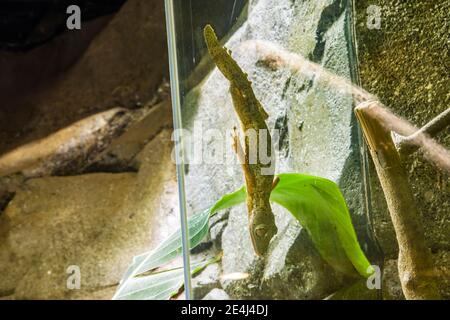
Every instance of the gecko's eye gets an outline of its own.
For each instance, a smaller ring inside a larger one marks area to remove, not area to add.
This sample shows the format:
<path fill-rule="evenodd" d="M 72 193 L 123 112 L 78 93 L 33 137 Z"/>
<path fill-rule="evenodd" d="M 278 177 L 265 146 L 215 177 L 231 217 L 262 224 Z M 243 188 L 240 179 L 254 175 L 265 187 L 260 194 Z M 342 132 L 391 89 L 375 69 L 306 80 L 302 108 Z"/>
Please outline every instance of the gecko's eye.
<path fill-rule="evenodd" d="M 266 225 L 262 224 L 263 225 L 258 225 L 255 229 L 255 233 L 258 237 L 262 238 L 263 236 L 264 238 L 267 233 L 267 229 Z"/>

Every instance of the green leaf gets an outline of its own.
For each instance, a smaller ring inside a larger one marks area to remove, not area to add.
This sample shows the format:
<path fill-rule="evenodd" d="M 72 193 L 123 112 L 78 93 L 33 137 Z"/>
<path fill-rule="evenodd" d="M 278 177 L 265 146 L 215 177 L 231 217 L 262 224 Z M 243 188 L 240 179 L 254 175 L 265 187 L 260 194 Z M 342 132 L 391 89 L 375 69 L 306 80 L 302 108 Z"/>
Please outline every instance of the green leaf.
<path fill-rule="evenodd" d="M 169 270 L 155 273 L 149 275 L 136 277 L 131 279 L 127 282 L 127 285 L 115 299 L 126 300 L 166 300 L 178 293 L 184 282 L 184 276 L 183 267 L 178 267 Z M 191 264 L 193 275 L 199 272 L 212 262 L 217 262 L 216 257 L 215 259 L 195 262 Z"/>
<path fill-rule="evenodd" d="M 323 178 L 293 173 L 279 174 L 280 181 L 271 194 L 271 200 L 287 208 L 306 230 L 307 230 L 320 254 L 332 266 L 343 273 L 354 274 L 356 269 L 361 275 L 367 277 L 372 273 L 369 262 L 360 248 L 345 201 L 337 185 L 333 182 Z M 114 297 L 115 299 L 127 297 L 143 299 L 149 297 L 157 298 L 166 297 L 170 290 L 182 283 L 182 270 L 173 270 L 142 276 L 138 276 L 164 265 L 181 255 L 182 251 L 181 240 L 181 231 L 177 230 L 159 245 L 156 249 L 134 257 L 132 265 L 128 268 Z M 209 218 L 217 212 L 244 202 L 246 197 L 246 189 L 243 187 L 236 191 L 225 195 L 210 208 L 192 216 L 188 220 L 190 247 L 193 248 L 199 244 L 207 234 L 209 230 Z M 157 296 L 155 287 L 160 291 Z M 156 285 L 157 281 L 161 281 L 161 285 Z"/>
<path fill-rule="evenodd" d="M 221 210 L 223 210 L 239 204 L 244 202 L 246 198 L 246 187 L 242 187 L 235 192 L 224 195 L 219 201 L 218 200 L 215 204 L 211 209 L 211 215 L 212 215 Z"/>
<path fill-rule="evenodd" d="M 181 238 L 181 230 L 179 229 L 174 232 L 165 240 L 153 250 L 135 257 L 132 264 L 125 273 L 118 290 L 115 296 L 121 294 L 121 288 L 125 286 L 130 279 L 135 276 L 162 266 L 181 255 L 182 251 Z M 210 214 L 210 210 L 205 210 L 202 212 L 188 218 L 188 223 L 190 246 L 192 248 L 199 244 L 207 234 L 209 229 L 208 223 Z"/>
<path fill-rule="evenodd" d="M 123 277 L 114 298 L 121 296 L 123 292 L 135 276 L 153 270 L 166 264 L 182 254 L 181 234 L 181 230 L 179 229 L 173 233 L 156 248 L 153 250 L 134 257 L 131 266 L 128 268 Z M 223 196 L 213 207 L 202 212 L 189 217 L 188 222 L 189 237 L 190 243 L 190 248 L 193 248 L 201 242 L 208 233 L 209 229 L 209 217 L 220 210 L 226 209 L 235 205 L 241 203 L 245 200 L 246 195 L 244 186 L 235 192 Z"/>
<path fill-rule="evenodd" d="M 333 182 L 324 178 L 295 173 L 279 174 L 280 181 L 271 194 L 271 200 L 281 205 L 290 211 L 293 215 L 308 232 L 313 242 L 323 258 L 333 267 L 346 274 L 354 274 L 355 270 L 364 277 L 368 277 L 371 273 L 370 264 L 360 247 L 354 230 L 347 206 L 338 186 Z"/>

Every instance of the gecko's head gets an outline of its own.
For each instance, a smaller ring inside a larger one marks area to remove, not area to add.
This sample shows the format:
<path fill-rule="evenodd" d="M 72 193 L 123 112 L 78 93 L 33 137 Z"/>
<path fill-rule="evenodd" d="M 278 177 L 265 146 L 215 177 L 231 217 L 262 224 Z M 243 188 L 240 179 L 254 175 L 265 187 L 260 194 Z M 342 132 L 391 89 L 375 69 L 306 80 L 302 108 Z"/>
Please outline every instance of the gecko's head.
<path fill-rule="evenodd" d="M 274 217 L 272 213 L 264 213 L 255 213 L 250 220 L 250 233 L 253 246 L 254 250 L 257 255 L 262 256 L 266 253 L 269 246 L 271 240 L 277 233 L 277 228 L 275 222 Z"/>

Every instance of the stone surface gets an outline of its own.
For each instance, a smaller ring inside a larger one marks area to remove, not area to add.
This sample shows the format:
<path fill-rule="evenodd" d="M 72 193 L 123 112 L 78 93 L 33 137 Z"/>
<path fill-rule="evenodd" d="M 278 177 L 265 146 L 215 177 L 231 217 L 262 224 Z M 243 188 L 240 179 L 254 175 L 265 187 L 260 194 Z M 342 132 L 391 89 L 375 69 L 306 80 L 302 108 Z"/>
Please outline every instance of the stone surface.
<path fill-rule="evenodd" d="M 135 170 L 133 160 L 146 144 L 164 129 L 171 127 L 172 121 L 170 102 L 167 98 L 154 106 L 150 104 L 138 110 L 131 111 L 121 108 L 116 108 L 96 114 L 81 120 L 44 138 L 19 147 L 5 154 L 0 157 L 0 178 L 7 175 L 18 174 L 26 178 L 56 175 L 73 175 L 88 172 L 119 172 Z"/>
<path fill-rule="evenodd" d="M 14 295 L 14 299 L 24 299 L 108 297 L 113 289 L 107 290 L 117 284 L 134 256 L 154 247 L 178 227 L 178 206 L 174 168 L 171 159 L 170 130 L 164 130 L 151 141 L 139 155 L 139 171 L 135 173 L 108 174 L 100 173 L 66 177 L 48 177 L 31 179 L 18 189 L 0 218 L 0 296 Z M 69 275 L 65 272 L 70 265 L 80 266 L 81 276 L 81 290 L 68 290 L 65 284 Z"/>
<path fill-rule="evenodd" d="M 224 290 L 218 289 L 217 288 L 212 290 L 201 300 L 230 300 L 230 298 L 227 293 Z"/>
<path fill-rule="evenodd" d="M 114 175 L 95 174 L 83 176 L 66 178 L 55 177 L 29 180 L 9 204 L 2 216 L 1 226 L 2 230 L 1 252 L 2 258 L 2 273 L 9 275 L 1 280 L 2 292 L 19 287 L 15 294 L 22 295 L 26 292 L 20 292 L 21 287 L 26 290 L 30 289 L 29 298 L 52 285 L 61 286 L 65 283 L 55 281 L 54 275 L 66 277 L 65 271 L 69 265 L 79 265 L 82 271 L 83 283 L 91 287 L 91 281 L 99 281 L 94 286 L 101 286 L 114 283 L 109 277 L 102 279 L 87 279 L 91 276 L 87 270 L 88 266 L 84 265 L 80 259 L 81 255 L 88 261 L 92 269 L 95 256 L 103 261 L 107 252 L 89 252 L 99 242 L 95 240 L 108 225 L 122 204 L 123 196 L 130 192 L 134 181 L 134 174 L 122 174 Z M 88 271 L 93 274 L 93 269 Z"/>
<path fill-rule="evenodd" d="M 89 172 L 94 171 L 100 171 L 115 172 L 126 171 L 131 169 L 135 169 L 138 164 L 135 160 L 137 154 L 142 150 L 144 146 L 163 130 L 172 126 L 172 117 L 170 100 L 166 99 L 155 105 L 148 105 L 134 112 L 133 113 L 133 119 L 127 127 L 125 131 L 121 136 L 114 140 L 99 154 L 89 163 L 84 166 L 85 170 Z"/>
<path fill-rule="evenodd" d="M 382 298 L 380 290 L 374 289 L 369 289 L 367 285 L 366 279 L 362 278 L 350 285 L 351 282 L 346 286 L 328 297 L 324 300 L 377 300 Z"/>
<path fill-rule="evenodd" d="M 90 164 L 95 158 L 99 154 L 104 151 L 114 138 L 122 134 L 131 118 L 125 109 L 115 108 L 110 110 L 91 116 L 61 130 L 42 139 L 30 143 L 11 151 L 0 157 L 0 177 L 14 173 L 21 173 L 26 177 L 31 177 L 77 173 Z"/>
<path fill-rule="evenodd" d="M 62 34 L 40 47 L 15 55 L 1 54 L 0 63 L 4 68 L 0 82 L 0 87 L 9 89 L 0 109 L 0 272 L 0 297 L 11 299 L 110 299 L 120 279 L 135 255 L 152 249 L 179 225 L 177 189 L 174 166 L 171 157 L 172 147 L 169 128 L 172 121 L 167 92 L 167 53 L 163 1 L 128 0 L 118 13 L 83 24 L 82 31 Z M 78 290 L 69 290 L 66 285 L 69 275 L 66 271 L 69 265 L 80 266 L 82 287 Z"/>
<path fill-rule="evenodd" d="M 89 31 L 87 37 L 93 38 L 90 42 L 80 40 L 71 46 L 64 47 L 64 40 L 56 39 L 45 45 L 51 49 L 44 49 L 45 55 L 39 54 L 40 47 L 24 54 L 25 63 L 12 64 L 15 69 L 7 71 L 13 74 L 22 69 L 32 72 L 37 72 L 40 76 L 33 82 L 45 82 L 29 91 L 25 85 L 25 92 L 18 91 L 24 87 L 20 82 L 17 88 L 12 88 L 8 95 L 14 97 L 13 101 L 8 97 L 7 103 L 0 108 L 0 154 L 24 144 L 46 136 L 92 114 L 116 107 L 131 109 L 142 106 L 149 100 L 159 85 L 168 74 L 166 38 L 164 18 L 164 2 L 157 0 L 128 0 L 108 22 L 107 26 L 103 28 L 106 19 L 94 31 L 98 33 L 94 39 Z M 51 65 L 50 70 L 56 63 L 61 70 L 50 77 L 45 69 L 40 73 L 34 69 L 26 69 L 37 64 Z M 13 61 L 14 57 L 2 56 L 3 65 L 8 65 L 8 61 Z M 73 60 L 71 64 L 64 62 L 65 53 Z M 73 51 L 78 53 L 73 58 Z"/>
<path fill-rule="evenodd" d="M 383 283 L 382 287 L 383 293 L 383 299 L 388 300 L 404 300 L 405 298 L 403 294 L 399 277 L 398 272 L 398 267 L 397 260 L 387 260 L 384 265 L 383 274 Z"/>
<path fill-rule="evenodd" d="M 210 228 L 209 233 L 209 237 L 210 241 L 214 244 L 215 248 L 218 252 L 222 250 L 222 236 L 225 229 L 228 223 L 228 220 L 230 211 L 228 210 L 224 210 L 219 212 L 210 218 L 209 224 Z"/>
<path fill-rule="evenodd" d="M 256 299 L 322 299 L 324 292 L 335 292 L 344 281 L 344 277 L 323 261 L 306 232 L 295 219 L 283 222 L 282 215 L 290 216 L 287 211 L 277 208 L 276 220 L 279 232 L 272 241 L 271 248 L 264 259 L 255 257 L 248 232 L 247 217 L 241 213 L 246 209 L 242 207 L 230 213 L 229 224 L 223 236 L 224 255 L 222 259 L 223 274 L 243 273 L 249 273 L 249 277 L 241 280 L 231 280 L 221 281 L 223 287 L 233 298 Z"/>
<path fill-rule="evenodd" d="M 397 260 L 387 260 L 385 263 L 383 273 L 383 298 L 389 300 L 404 300 L 405 298 L 403 294 L 399 277 Z M 449 251 L 443 250 L 435 253 L 432 256 L 435 266 L 435 271 L 439 280 L 438 283 L 439 288 L 444 299 L 450 299 L 450 293 L 448 289 L 450 285 L 450 280 L 448 276 L 450 263 L 450 256 Z"/>
<path fill-rule="evenodd" d="M 356 224 L 363 227 L 366 223 L 361 200 L 361 180 L 357 140 L 353 130 L 352 99 L 319 84 L 314 77 L 295 74 L 288 70 L 267 68 L 260 60 L 254 51 L 242 48 L 241 43 L 251 39 L 266 40 L 309 58 L 341 76 L 350 78 L 351 72 L 347 34 L 347 9 L 344 1 L 335 0 L 309 1 L 298 1 L 284 0 L 278 1 L 260 0 L 251 4 L 248 19 L 226 43 L 233 56 L 250 78 L 257 97 L 270 115 L 268 122 L 269 128 L 279 128 L 284 139 L 278 143 L 281 147 L 277 164 L 277 172 L 295 171 L 322 176 L 338 182 L 343 190 Z M 342 283 L 342 276 L 337 274 L 322 260 L 308 240 L 307 235 L 288 213 L 277 208 L 275 212 L 279 233 L 271 245 L 269 255 L 264 259 L 256 258 L 249 239 L 247 216 L 244 205 L 230 210 L 229 222 L 222 236 L 223 260 L 223 274 L 248 273 L 249 277 L 243 280 L 222 282 L 223 287 L 234 298 L 325 298 Z M 213 158 L 219 154 L 219 164 L 196 164 L 192 156 L 186 177 L 188 205 L 193 212 L 210 205 L 225 193 L 236 189 L 243 184 L 242 173 L 231 150 L 226 131 L 238 125 L 228 90 L 228 82 L 216 69 L 197 87 L 188 94 L 184 106 L 184 124 L 192 133 L 202 124 L 204 132 L 212 128 L 221 130 L 222 141 L 217 135 L 204 134 L 203 154 Z"/>
<path fill-rule="evenodd" d="M 197 276 L 192 279 L 192 285 L 193 295 L 196 300 L 204 298 L 212 289 L 220 288 L 220 284 L 219 280 L 221 272 L 221 267 L 219 263 L 215 263 L 208 266 Z"/>

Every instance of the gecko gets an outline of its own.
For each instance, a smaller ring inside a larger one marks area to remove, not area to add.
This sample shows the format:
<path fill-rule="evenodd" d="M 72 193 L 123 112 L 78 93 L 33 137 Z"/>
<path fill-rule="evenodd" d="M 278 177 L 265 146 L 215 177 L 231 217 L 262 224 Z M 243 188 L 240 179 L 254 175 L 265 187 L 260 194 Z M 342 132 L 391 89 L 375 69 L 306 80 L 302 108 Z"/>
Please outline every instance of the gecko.
<path fill-rule="evenodd" d="M 239 137 L 235 132 L 233 136 L 233 147 L 240 161 L 244 173 L 244 177 L 247 190 L 246 203 L 248 215 L 250 236 L 255 253 L 260 256 L 266 253 L 270 242 L 277 232 L 274 215 L 270 203 L 270 194 L 278 181 L 274 178 L 274 174 L 262 174 L 261 170 L 273 166 L 273 156 L 269 164 L 262 164 L 258 147 L 264 144 L 267 148 L 266 154 L 270 155 L 272 151 L 272 140 L 266 122 L 268 114 L 256 97 L 252 88 L 252 84 L 247 75 L 231 56 L 231 52 L 225 47 L 221 46 L 213 28 L 207 24 L 204 29 L 204 37 L 210 56 L 219 70 L 230 83 L 230 92 L 235 111 L 240 121 L 241 128 L 244 133 L 254 130 L 257 138 L 252 140 L 246 135 L 243 149 Z M 250 150 L 257 150 L 257 161 L 250 161 Z M 265 130 L 263 137 L 268 140 L 260 144 L 261 135 L 259 134 L 261 130 Z M 249 143 L 256 143 L 257 148 Z"/>

